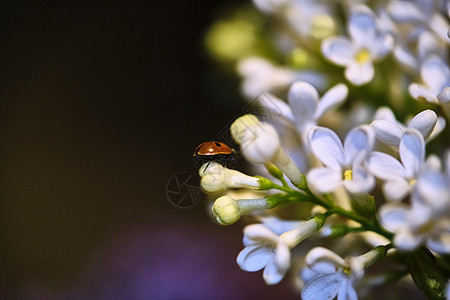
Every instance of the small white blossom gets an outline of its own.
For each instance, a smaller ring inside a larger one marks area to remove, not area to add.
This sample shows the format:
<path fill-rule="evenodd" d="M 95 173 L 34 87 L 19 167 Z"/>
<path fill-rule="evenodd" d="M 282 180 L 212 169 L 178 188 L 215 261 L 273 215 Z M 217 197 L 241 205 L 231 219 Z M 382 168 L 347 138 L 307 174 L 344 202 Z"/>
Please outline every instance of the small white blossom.
<path fill-rule="evenodd" d="M 409 85 L 409 91 L 412 97 L 418 100 L 423 100 L 428 102 L 444 104 L 450 104 L 450 70 L 448 64 L 443 61 L 439 56 L 431 55 L 421 64 L 420 73 L 422 83 L 413 83 Z"/>
<path fill-rule="evenodd" d="M 201 180 L 201 186 L 204 191 L 212 193 L 224 190 L 228 188 L 249 188 L 258 189 L 260 186 L 258 177 L 249 176 L 238 171 L 229 169 L 216 162 L 212 162 L 210 163 L 206 163 L 200 168 L 199 173 Z"/>
<path fill-rule="evenodd" d="M 408 128 L 402 136 L 399 147 L 399 154 L 401 162 L 392 156 L 385 153 L 375 151 L 371 153 L 367 160 L 366 164 L 370 172 L 384 181 L 383 188 L 383 192 L 388 199 L 399 201 L 411 192 L 412 186 L 415 184 L 424 164 L 425 150 L 425 143 L 422 135 L 417 129 Z"/>
<path fill-rule="evenodd" d="M 357 299 L 357 295 L 353 285 L 364 275 L 363 269 L 359 262 L 355 260 L 354 263 L 345 260 L 333 252 L 325 248 L 319 247 L 315 247 L 306 255 L 306 263 L 307 267 L 302 271 L 302 277 L 306 284 L 303 289 L 301 296 L 303 300 L 328 299 L 333 299 L 337 296 L 337 300 L 353 299 Z"/>
<path fill-rule="evenodd" d="M 373 147 L 375 135 L 369 125 L 363 125 L 350 131 L 347 136 L 343 145 L 337 135 L 332 130 L 322 127 L 312 127 L 308 133 L 308 139 L 311 149 L 314 154 L 325 166 L 312 169 L 308 174 L 308 182 L 314 186 L 319 192 L 324 193 L 335 191 L 338 187 L 342 185 L 351 193 L 357 194 L 368 192 L 374 187 L 375 183 L 373 176 L 366 172 L 361 165 L 363 161 Z"/>
<path fill-rule="evenodd" d="M 294 225 L 297 227 L 284 232 L 278 232 L 280 235 L 269 229 L 267 225 L 259 224 L 248 225 L 244 229 L 244 236 L 243 241 L 245 248 L 239 254 L 237 258 L 237 263 L 243 270 L 252 272 L 264 269 L 263 275 L 264 279 L 267 284 L 276 284 L 281 281 L 290 267 L 290 263 L 291 255 L 290 250 L 296 246 L 302 241 L 316 231 L 320 226 L 318 222 L 313 217 L 310 220 L 293 223 L 277 225 L 278 229 L 288 229 Z"/>
<path fill-rule="evenodd" d="M 373 63 L 382 59 L 392 50 L 394 42 L 392 36 L 386 33 L 379 33 L 374 14 L 367 6 L 357 6 L 352 10 L 348 25 L 348 31 L 351 38 L 340 36 L 331 37 L 323 41 L 322 46 L 322 54 L 329 60 L 339 66 L 345 66 L 345 76 L 349 81 L 355 85 L 361 85 L 370 82 L 374 76 L 374 70 Z"/>
<path fill-rule="evenodd" d="M 240 144 L 242 154 L 249 162 L 257 164 L 265 164 L 270 162 L 277 166 L 294 184 L 300 184 L 302 181 L 302 174 L 292 159 L 286 154 L 281 146 L 278 134 L 274 127 L 270 124 L 265 122 L 261 122 L 253 115 L 244 115 L 236 120 L 231 126 L 230 131 L 235 141 Z"/>
<path fill-rule="evenodd" d="M 377 139 L 394 149 L 398 150 L 401 138 L 407 128 L 415 128 L 420 132 L 426 141 L 432 140 L 434 138 L 444 129 L 446 123 L 444 118 L 438 117 L 434 111 L 428 109 L 419 113 L 408 122 L 406 126 L 397 121 L 391 109 L 384 107 L 378 109 L 374 117 L 375 120 L 370 124 L 375 130 Z"/>
<path fill-rule="evenodd" d="M 235 199 L 229 196 L 222 196 L 216 200 L 212 207 L 212 211 L 213 215 L 218 223 L 222 225 L 230 225 L 238 221 L 241 216 L 254 212 L 271 208 L 273 204 L 265 198 L 257 199 Z"/>
<path fill-rule="evenodd" d="M 304 81 L 296 81 L 289 87 L 288 99 L 289 105 L 282 100 L 270 94 L 265 94 L 258 98 L 259 103 L 266 109 L 276 115 L 282 116 L 292 122 L 301 134 L 305 134 L 310 127 L 316 125 L 325 114 L 332 111 L 341 105 L 347 97 L 348 93 L 348 87 L 344 84 L 338 84 L 331 88 L 321 97 L 314 86 Z"/>

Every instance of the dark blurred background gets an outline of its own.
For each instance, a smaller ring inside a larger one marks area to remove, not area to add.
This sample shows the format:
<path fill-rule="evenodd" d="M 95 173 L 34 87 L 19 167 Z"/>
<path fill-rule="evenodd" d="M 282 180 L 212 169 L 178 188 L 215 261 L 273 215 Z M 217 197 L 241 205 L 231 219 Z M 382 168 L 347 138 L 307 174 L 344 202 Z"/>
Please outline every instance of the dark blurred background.
<path fill-rule="evenodd" d="M 233 97 L 225 104 L 221 85 L 214 86 L 215 66 L 203 50 L 202 39 L 209 25 L 226 9 L 241 1 L 136 1 L 80 2 L 62 1 L 51 4 L 39 1 L 0 1 L 0 125 L 1 181 L 0 214 L 0 299 L 197 299 L 294 298 L 288 281 L 271 288 L 265 285 L 261 274 L 247 273 L 240 270 L 234 261 L 241 248 L 243 222 L 230 227 L 222 227 L 214 223 L 208 215 L 205 199 L 191 209 L 178 209 L 169 203 L 165 191 L 168 180 L 178 172 L 195 172 L 191 156 L 196 145 L 215 136 L 240 112 L 240 100 Z"/>

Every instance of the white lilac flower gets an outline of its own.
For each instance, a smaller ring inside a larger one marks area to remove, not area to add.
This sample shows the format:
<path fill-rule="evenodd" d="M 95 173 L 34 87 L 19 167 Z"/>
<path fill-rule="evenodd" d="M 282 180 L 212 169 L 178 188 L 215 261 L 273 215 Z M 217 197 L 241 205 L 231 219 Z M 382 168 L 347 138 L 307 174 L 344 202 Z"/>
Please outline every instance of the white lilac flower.
<path fill-rule="evenodd" d="M 199 173 L 201 180 L 200 184 L 202 189 L 207 192 L 216 192 L 224 190 L 228 188 L 248 188 L 257 189 L 261 187 L 259 182 L 260 178 L 247 175 L 242 173 L 238 171 L 229 169 L 216 162 L 212 162 L 210 163 L 206 163 L 200 168 Z"/>
<path fill-rule="evenodd" d="M 212 207 L 212 211 L 213 215 L 218 223 L 222 225 L 230 225 L 238 221 L 241 216 L 258 211 L 268 209 L 273 207 L 273 202 L 269 201 L 268 198 L 252 199 L 235 199 L 229 196 L 222 196 L 217 199 Z"/>
<path fill-rule="evenodd" d="M 435 55 L 431 55 L 423 61 L 420 70 L 420 74 L 422 83 L 413 83 L 409 85 L 409 92 L 413 98 L 433 103 L 439 103 L 443 105 L 450 104 L 450 70 L 448 64 L 443 61 L 443 59 Z"/>
<path fill-rule="evenodd" d="M 374 70 L 373 63 L 382 59 L 392 50 L 394 42 L 392 36 L 386 33 L 380 33 L 377 27 L 374 13 L 370 9 L 365 6 L 357 6 L 352 10 L 348 25 L 348 30 L 350 37 L 340 36 L 330 37 L 322 42 L 322 52 L 325 57 L 332 62 L 337 65 L 345 67 L 345 76 L 353 85 L 361 85 L 370 82 L 374 76 Z"/>
<path fill-rule="evenodd" d="M 322 299 L 333 299 L 337 296 L 337 300 L 353 299 L 357 299 L 357 295 L 353 285 L 364 275 L 363 268 L 357 260 L 353 262 L 345 260 L 333 252 L 325 248 L 317 247 L 311 250 L 306 256 L 306 267 L 302 272 L 302 279 L 306 284 L 303 289 L 300 297 L 305 300 Z"/>
<path fill-rule="evenodd" d="M 312 217 L 310 220 L 296 223 L 282 224 L 276 227 L 283 230 L 290 229 L 289 231 L 282 232 L 278 231 L 279 235 L 270 229 L 266 225 L 260 224 L 247 225 L 244 229 L 244 236 L 243 241 L 245 248 L 239 254 L 237 258 L 238 265 L 245 271 L 252 272 L 260 270 L 264 268 L 263 277 L 267 284 L 276 284 L 281 281 L 290 267 L 291 254 L 290 250 L 299 244 L 299 243 L 319 229 L 322 224 Z M 292 225 L 297 225 L 291 230 Z"/>
<path fill-rule="evenodd" d="M 291 121 L 303 136 L 310 127 L 316 125 L 324 115 L 340 106 L 346 100 L 348 93 L 348 87 L 344 84 L 338 84 L 331 88 L 321 97 L 315 87 L 308 83 L 303 81 L 296 81 L 289 87 L 288 98 L 289 105 L 282 100 L 268 93 L 263 94 L 258 100 L 262 107 L 277 115 L 281 116 Z"/>
<path fill-rule="evenodd" d="M 387 5 L 387 9 L 393 20 L 398 24 L 409 24 L 414 27 L 408 29 L 412 32 L 420 32 L 425 30 L 429 30 L 438 37 L 443 43 L 450 43 L 446 35 L 448 30 L 449 24 L 445 17 L 438 11 L 439 4 L 435 0 L 423 1 L 420 0 L 416 1 L 397 1 L 390 1 Z"/>
<path fill-rule="evenodd" d="M 323 193 L 332 192 L 342 185 L 352 194 L 356 194 L 369 192 L 375 186 L 375 180 L 362 166 L 363 161 L 372 149 L 374 143 L 375 135 L 372 129 L 367 125 L 363 125 L 355 128 L 348 133 L 343 145 L 336 133 L 327 128 L 321 127 L 312 127 L 308 133 L 308 141 L 311 149 L 315 156 L 323 163 L 324 167 L 314 168 L 307 174 L 308 182 L 316 188 L 319 192 Z"/>
<path fill-rule="evenodd" d="M 261 122 L 253 115 L 248 114 L 239 118 L 231 125 L 230 130 L 235 141 L 240 145 L 243 156 L 250 162 L 256 164 L 266 164 L 270 162 L 277 166 L 295 185 L 301 184 L 303 180 L 302 174 L 299 169 L 290 157 L 286 154 L 281 146 L 278 134 L 272 125 L 265 122 Z"/>
<path fill-rule="evenodd" d="M 423 201 L 418 201 L 414 196 L 410 206 L 402 205 L 385 204 L 380 209 L 379 214 L 381 224 L 388 230 L 394 233 L 394 244 L 398 249 L 408 251 L 416 248 L 423 243 L 431 250 L 440 253 L 450 253 L 450 219 L 448 215 L 440 216 L 434 211 L 432 207 L 423 204 Z"/>
<path fill-rule="evenodd" d="M 427 142 L 436 137 L 444 128 L 446 123 L 444 118 L 438 117 L 434 111 L 428 109 L 419 113 L 408 122 L 406 126 L 397 121 L 391 109 L 387 107 L 383 107 L 378 109 L 374 117 L 374 121 L 370 124 L 375 130 L 377 139 L 387 145 L 397 150 L 399 146 L 401 138 L 407 128 L 415 128 L 421 133 L 425 140 Z"/>
<path fill-rule="evenodd" d="M 425 144 L 423 136 L 418 130 L 411 128 L 407 128 L 402 136 L 399 147 L 399 151 L 400 161 L 388 154 L 376 151 L 372 152 L 368 158 L 366 164 L 370 172 L 377 177 L 383 180 L 383 191 L 386 198 L 393 200 L 400 201 L 411 192 L 413 185 L 415 184 L 424 165 L 425 151 Z"/>
<path fill-rule="evenodd" d="M 240 75 L 244 77 L 242 85 L 242 91 L 245 96 L 250 99 L 254 99 L 264 92 L 275 92 L 287 88 L 293 81 L 303 80 L 311 83 L 319 88 L 323 88 L 326 82 L 322 74 L 311 71 L 297 71 L 275 65 L 265 59 L 257 57 L 249 57 L 240 61 L 237 68 Z"/>

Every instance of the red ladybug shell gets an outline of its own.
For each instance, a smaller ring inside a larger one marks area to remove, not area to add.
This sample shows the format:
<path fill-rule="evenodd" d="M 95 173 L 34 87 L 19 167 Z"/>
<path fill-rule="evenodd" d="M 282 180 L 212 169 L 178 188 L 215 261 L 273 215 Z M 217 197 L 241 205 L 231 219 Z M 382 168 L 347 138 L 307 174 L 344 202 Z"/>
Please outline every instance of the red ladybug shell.
<path fill-rule="evenodd" d="M 234 153 L 233 149 L 231 148 L 227 145 L 223 143 L 216 141 L 209 141 L 201 144 L 196 148 L 193 155 L 196 156 L 209 156 L 223 154 L 230 154 Z"/>

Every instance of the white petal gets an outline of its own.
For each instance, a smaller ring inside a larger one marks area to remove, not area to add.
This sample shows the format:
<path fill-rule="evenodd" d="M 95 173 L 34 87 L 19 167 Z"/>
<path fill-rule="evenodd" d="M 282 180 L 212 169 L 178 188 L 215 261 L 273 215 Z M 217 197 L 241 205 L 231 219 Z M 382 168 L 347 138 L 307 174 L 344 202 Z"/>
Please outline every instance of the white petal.
<path fill-rule="evenodd" d="M 437 95 L 427 87 L 425 85 L 414 83 L 413 83 L 409 85 L 408 90 L 412 97 L 415 99 L 423 101 L 423 100 L 429 102 L 433 103 L 437 103 L 439 101 L 436 97 Z"/>
<path fill-rule="evenodd" d="M 442 117 L 438 117 L 437 121 L 434 128 L 431 133 L 427 141 L 428 142 L 434 139 L 435 138 L 445 129 L 446 125 L 446 120 Z M 449 89 L 449 98 L 450 96 L 450 87 Z"/>
<path fill-rule="evenodd" d="M 407 225 L 408 220 L 407 213 L 407 209 L 401 206 L 390 204 L 384 204 L 379 211 L 380 221 L 383 227 L 390 231 L 394 232 Z"/>
<path fill-rule="evenodd" d="M 364 169 L 358 167 L 353 169 L 352 174 L 353 172 L 353 179 L 351 180 L 344 180 L 343 183 L 346 189 L 352 194 L 356 194 L 367 193 L 371 191 L 374 188 L 375 184 L 375 178 L 371 175 L 367 173 Z"/>
<path fill-rule="evenodd" d="M 343 103 L 347 97 L 348 93 L 348 87 L 344 84 L 337 84 L 326 92 L 322 97 L 319 102 L 315 114 L 315 119 L 318 119 L 324 115 L 325 113 L 334 109 Z"/>
<path fill-rule="evenodd" d="M 301 273 L 301 277 L 304 282 L 305 283 L 306 283 L 312 279 L 323 274 L 320 274 L 306 267 L 302 269 Z"/>
<path fill-rule="evenodd" d="M 449 206 L 450 202 L 450 192 L 449 181 L 444 174 L 437 171 L 425 171 L 427 172 L 422 172 L 420 177 L 416 184 L 417 190 L 421 196 L 420 199 L 438 211 L 442 211 Z"/>
<path fill-rule="evenodd" d="M 257 98 L 257 102 L 262 106 L 261 110 L 265 110 L 266 111 L 261 113 L 257 115 L 265 115 L 263 116 L 269 115 L 268 117 L 269 119 L 275 116 L 281 116 L 293 122 L 295 119 L 294 115 L 289 105 L 284 101 L 269 93 L 264 93 Z"/>
<path fill-rule="evenodd" d="M 399 201 L 406 197 L 411 190 L 411 188 L 409 184 L 406 180 L 402 179 L 396 179 L 398 180 L 387 181 L 383 186 L 383 190 L 384 194 L 388 199 L 396 201 Z"/>
<path fill-rule="evenodd" d="M 338 295 L 337 300 L 358 300 L 358 298 L 355 290 L 352 284 L 352 282 L 348 279 L 342 282 Z"/>
<path fill-rule="evenodd" d="M 284 274 L 289 268 L 290 266 L 290 254 L 291 256 L 290 250 L 286 244 L 281 242 L 277 244 L 277 246 L 275 254 L 275 262 L 279 271 L 280 272 Z"/>
<path fill-rule="evenodd" d="M 415 23 L 424 19 L 424 15 L 417 5 L 413 3 L 404 1 L 390 1 L 387 7 L 390 14 L 394 20 L 401 23 L 408 22 Z"/>
<path fill-rule="evenodd" d="M 418 57 L 422 59 L 429 55 L 433 53 L 444 56 L 446 55 L 446 53 L 444 49 L 433 33 L 429 31 L 424 31 L 422 32 L 421 32 L 418 38 L 418 44 L 417 49 Z"/>
<path fill-rule="evenodd" d="M 348 64 L 353 58 L 354 52 L 355 51 L 353 46 L 347 37 L 341 36 L 337 37 L 331 37 L 323 41 L 321 45 L 321 49 L 323 54 L 326 58 L 332 62 L 337 65 L 344 66 Z"/>
<path fill-rule="evenodd" d="M 450 76 L 450 72 L 449 68 L 445 62 L 437 56 L 432 56 L 425 60 L 421 68 L 421 76 L 424 83 L 430 87 L 431 91 L 433 91 L 436 95 L 442 91 L 449 83 Z"/>
<path fill-rule="evenodd" d="M 374 75 L 374 69 L 371 61 L 364 64 L 361 64 L 354 61 L 351 61 L 347 66 L 345 70 L 345 76 L 352 84 L 357 85 L 361 85 L 365 84 L 369 82 L 373 79 Z"/>
<path fill-rule="evenodd" d="M 416 249 L 422 241 L 422 236 L 420 235 L 414 235 L 408 228 L 404 227 L 402 227 L 397 231 L 395 236 L 394 237 L 394 244 L 401 250 L 407 250 L 405 251 Z"/>
<path fill-rule="evenodd" d="M 344 161 L 344 152 L 342 144 L 337 134 L 330 129 L 323 127 L 312 127 L 308 132 L 308 140 L 311 148 L 315 156 L 326 166 L 334 170 L 339 171 L 341 170 L 341 167 Z"/>
<path fill-rule="evenodd" d="M 299 81 L 292 84 L 289 90 L 288 99 L 290 105 L 296 118 L 297 122 L 303 123 L 310 120 L 313 120 L 316 110 L 319 97 L 317 90 L 310 84 L 306 82 Z"/>
<path fill-rule="evenodd" d="M 440 103 L 445 104 L 449 103 L 450 101 L 450 87 L 446 87 L 437 95 L 437 99 L 438 99 Z"/>
<path fill-rule="evenodd" d="M 408 69 L 412 70 L 413 72 L 418 71 L 419 67 L 415 57 L 407 50 L 401 46 L 397 44 L 394 48 L 393 54 L 395 58 L 399 63 L 403 65 Z"/>
<path fill-rule="evenodd" d="M 446 231 L 442 232 L 438 235 L 427 240 L 427 246 L 431 249 L 429 250 L 435 251 L 439 253 L 444 253 L 449 254 L 450 252 L 450 231 L 447 229 Z"/>
<path fill-rule="evenodd" d="M 306 254 L 305 261 L 306 265 L 313 270 L 319 273 L 328 273 L 329 267 L 322 269 L 317 265 L 319 262 L 323 262 L 332 264 L 336 266 L 341 267 L 346 266 L 345 260 L 338 255 L 332 251 L 326 248 L 322 247 L 315 247 Z"/>
<path fill-rule="evenodd" d="M 381 152 L 373 151 L 370 155 L 366 163 L 368 167 L 370 172 L 376 176 L 384 180 L 396 180 L 404 178 L 405 174 L 405 169 L 403 165 L 399 161 L 393 157 L 387 154 Z"/>
<path fill-rule="evenodd" d="M 425 143 L 422 135 L 416 129 L 412 129 L 408 128 L 402 137 L 399 148 L 399 152 L 401 160 L 405 168 L 405 174 L 407 178 L 416 178 L 422 167 L 424 161 L 425 153 Z"/>
<path fill-rule="evenodd" d="M 269 261 L 273 260 L 274 256 L 273 248 L 266 247 L 259 245 L 249 246 L 244 248 L 239 254 L 236 259 L 238 264 L 242 270 L 246 271 L 251 272 L 257 271 L 263 268 L 267 265 Z"/>
<path fill-rule="evenodd" d="M 364 6 L 360 6 L 353 10 L 349 21 L 348 28 L 349 33 L 353 40 L 359 45 L 363 46 L 368 47 L 372 44 L 375 39 L 376 30 L 376 26 L 374 16 L 371 10 Z"/>
<path fill-rule="evenodd" d="M 378 61 L 383 58 L 389 53 L 391 52 L 394 46 L 394 41 L 393 37 L 389 34 L 382 34 L 374 41 L 372 43 L 372 48 L 369 49 L 373 58 L 374 61 Z"/>
<path fill-rule="evenodd" d="M 400 140 L 403 134 L 403 129 L 395 123 L 391 121 L 381 120 L 374 120 L 371 124 L 375 131 L 377 139 L 386 144 L 392 147 L 396 148 L 400 145 Z"/>
<path fill-rule="evenodd" d="M 342 185 L 342 176 L 341 171 L 338 171 L 327 168 L 315 168 L 309 171 L 307 178 L 310 184 L 315 187 L 316 190 L 321 193 L 327 193 L 335 191 L 338 187 Z"/>
<path fill-rule="evenodd" d="M 431 19 L 429 22 L 430 29 L 443 41 L 445 41 L 448 45 L 449 43 L 449 29 L 448 14 L 446 18 L 443 14 L 435 13 L 436 14 L 432 15 Z"/>
<path fill-rule="evenodd" d="M 250 240 L 256 243 L 256 242 L 269 243 L 277 243 L 278 239 L 278 236 L 273 232 L 265 226 L 261 224 L 251 224 L 253 225 L 249 225 L 244 228 L 244 235 Z"/>
<path fill-rule="evenodd" d="M 348 133 L 344 142 L 344 165 L 348 167 L 359 163 L 365 158 L 368 153 L 373 147 L 374 142 L 375 134 L 371 127 L 367 125 L 363 125 L 353 129 Z"/>
<path fill-rule="evenodd" d="M 272 159 L 278 151 L 280 146 L 279 136 L 277 132 L 274 127 L 270 124 L 265 122 L 260 122 L 259 124 L 252 126 L 246 128 L 242 136 L 241 149 L 242 154 L 249 162 L 257 164 L 260 163 L 266 163 Z"/>
<path fill-rule="evenodd" d="M 423 111 L 418 114 L 408 123 L 408 127 L 410 128 L 414 128 L 416 129 L 423 135 L 424 139 L 428 139 L 428 138 L 431 134 L 437 121 L 437 114 L 433 111 L 428 109 Z"/>
<path fill-rule="evenodd" d="M 266 284 L 271 285 L 273 285 L 279 283 L 283 278 L 285 274 L 285 272 L 280 272 L 274 260 L 271 260 L 267 265 L 264 270 L 263 275 L 264 281 L 265 279 Z"/>
<path fill-rule="evenodd" d="M 271 216 L 269 217 L 262 217 L 260 218 L 263 224 L 277 235 L 280 235 L 286 232 L 298 227 L 301 224 L 305 222 L 303 221 L 284 220 L 276 217 Z"/>
<path fill-rule="evenodd" d="M 339 272 L 335 273 L 319 276 L 309 281 L 305 286 L 302 291 L 301 295 L 301 299 L 305 300 L 328 299 L 334 299 L 338 293 L 341 285 L 342 281 L 346 279 L 345 275 Z"/>
<path fill-rule="evenodd" d="M 374 120 L 382 120 L 389 121 L 395 123 L 397 122 L 395 115 L 389 107 L 382 107 L 378 108 L 374 116 Z"/>

